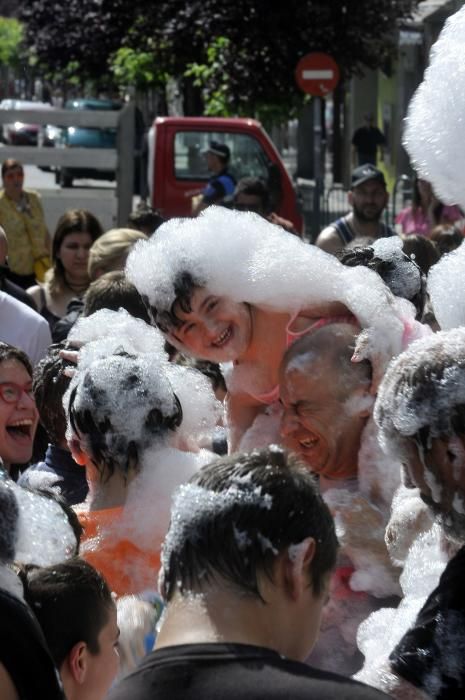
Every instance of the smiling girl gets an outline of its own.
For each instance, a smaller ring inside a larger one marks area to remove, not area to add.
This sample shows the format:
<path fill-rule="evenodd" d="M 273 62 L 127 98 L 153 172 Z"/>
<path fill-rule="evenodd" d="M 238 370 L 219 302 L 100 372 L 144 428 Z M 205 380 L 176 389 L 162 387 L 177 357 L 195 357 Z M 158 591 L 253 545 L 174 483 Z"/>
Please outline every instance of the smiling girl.
<path fill-rule="evenodd" d="M 401 349 L 408 328 L 415 324 L 413 306 L 394 297 L 376 274 L 366 269 L 344 267 L 332 256 L 287 234 L 278 227 L 251 213 L 235 212 L 218 207 L 209 207 L 198 219 L 172 220 L 161 226 L 151 241 L 138 243 L 129 256 L 126 271 L 128 277 L 145 299 L 155 323 L 171 343 L 184 352 L 199 358 L 216 362 L 234 362 L 228 377 L 228 404 L 231 450 L 237 449 L 241 437 L 258 415 L 277 402 L 279 366 L 286 348 L 297 338 L 329 323 L 349 320 L 360 329 L 364 327 L 363 344 L 354 359 L 376 358 L 380 372 L 390 357 Z"/>

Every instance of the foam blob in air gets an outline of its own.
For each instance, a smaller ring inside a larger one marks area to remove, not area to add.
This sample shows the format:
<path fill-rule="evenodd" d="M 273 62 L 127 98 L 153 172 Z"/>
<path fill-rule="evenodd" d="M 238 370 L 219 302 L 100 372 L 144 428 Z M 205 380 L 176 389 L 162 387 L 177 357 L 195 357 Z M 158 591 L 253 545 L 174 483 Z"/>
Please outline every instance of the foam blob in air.
<path fill-rule="evenodd" d="M 465 178 L 457 164 L 464 162 L 465 156 L 465 66 L 463 59 L 463 47 L 465 39 L 465 6 L 447 19 L 444 27 L 430 54 L 430 64 L 425 73 L 423 81 L 418 88 L 409 106 L 404 139 L 404 145 L 419 176 L 431 182 L 438 197 L 447 204 L 458 204 L 465 208 Z"/>
<path fill-rule="evenodd" d="M 442 330 L 446 330 L 465 325 L 465 244 L 462 243 L 457 249 L 442 257 L 430 270 L 428 277 L 428 291 L 435 316 Z"/>
<path fill-rule="evenodd" d="M 232 211 L 219 207 L 209 207 L 197 219 L 173 219 L 162 225 L 151 240 L 137 242 L 127 260 L 126 275 L 157 313 L 169 311 L 176 297 L 176 286 L 183 273 L 188 272 L 199 286 L 205 286 L 214 294 L 272 309 L 291 313 L 327 302 L 340 301 L 352 311 L 362 326 L 371 328 L 370 343 L 372 350 L 380 349 L 391 356 L 401 350 L 405 318 L 414 319 L 414 309 L 407 303 L 401 308 L 377 274 L 365 268 L 346 268 L 335 258 L 287 233 L 253 213 Z"/>

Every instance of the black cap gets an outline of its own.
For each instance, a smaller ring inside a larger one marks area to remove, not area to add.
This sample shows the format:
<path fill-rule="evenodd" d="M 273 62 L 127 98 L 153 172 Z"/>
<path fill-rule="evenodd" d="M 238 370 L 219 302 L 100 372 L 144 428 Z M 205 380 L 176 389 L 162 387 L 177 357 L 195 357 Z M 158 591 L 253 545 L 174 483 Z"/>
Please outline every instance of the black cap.
<path fill-rule="evenodd" d="M 351 189 L 355 188 L 365 182 L 372 180 L 378 181 L 386 188 L 386 184 L 384 174 L 378 169 L 373 165 L 368 163 L 358 167 L 353 170 L 351 178 Z"/>
<path fill-rule="evenodd" d="M 221 157 L 226 160 L 229 160 L 230 156 L 230 150 L 228 146 L 222 143 L 215 141 L 211 141 L 209 147 L 205 150 L 205 154 L 209 152 Z"/>

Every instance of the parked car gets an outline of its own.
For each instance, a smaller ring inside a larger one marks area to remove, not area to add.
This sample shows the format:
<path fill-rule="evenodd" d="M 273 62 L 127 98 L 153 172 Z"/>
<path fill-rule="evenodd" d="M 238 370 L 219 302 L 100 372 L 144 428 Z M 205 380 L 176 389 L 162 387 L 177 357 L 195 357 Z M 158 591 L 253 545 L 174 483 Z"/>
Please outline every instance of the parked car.
<path fill-rule="evenodd" d="M 38 142 L 38 137 L 41 127 L 35 124 L 27 124 L 20 121 L 2 124 L 1 139 L 4 143 L 11 145 L 22 145 L 35 146 Z M 54 108 L 51 104 L 43 102 L 14 99 L 5 99 L 0 102 L 0 109 L 5 110 L 17 110 L 21 109 L 38 110 L 53 110 Z"/>
<path fill-rule="evenodd" d="M 57 147 L 106 148 L 115 148 L 117 132 L 115 128 L 72 127 L 61 129 L 60 133 L 50 131 L 46 133 L 46 138 L 52 139 Z M 75 178 L 87 178 L 109 180 L 114 180 L 116 176 L 115 172 L 92 167 L 84 168 L 58 168 L 55 172 L 56 182 L 63 187 L 71 187 Z M 122 109 L 122 103 L 114 100 L 77 98 L 77 99 L 68 100 L 63 107 L 70 110 L 112 110 L 116 111 Z M 91 156 L 88 162 L 92 162 Z"/>

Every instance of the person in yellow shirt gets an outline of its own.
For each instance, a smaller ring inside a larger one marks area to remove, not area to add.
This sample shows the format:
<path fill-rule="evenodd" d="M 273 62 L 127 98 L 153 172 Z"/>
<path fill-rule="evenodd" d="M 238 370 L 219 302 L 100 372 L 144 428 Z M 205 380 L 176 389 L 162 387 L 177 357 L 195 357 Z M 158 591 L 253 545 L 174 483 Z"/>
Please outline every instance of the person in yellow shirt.
<path fill-rule="evenodd" d="M 24 172 L 22 164 L 18 161 L 13 159 L 8 159 L 3 162 L 1 171 L 3 185 L 3 189 L 0 193 L 0 224 L 5 230 L 8 241 L 8 252 L 9 276 L 10 280 L 25 289 L 35 284 L 36 279 L 43 280 L 43 276 L 50 265 L 50 241 L 43 210 L 38 194 L 24 189 Z"/>

